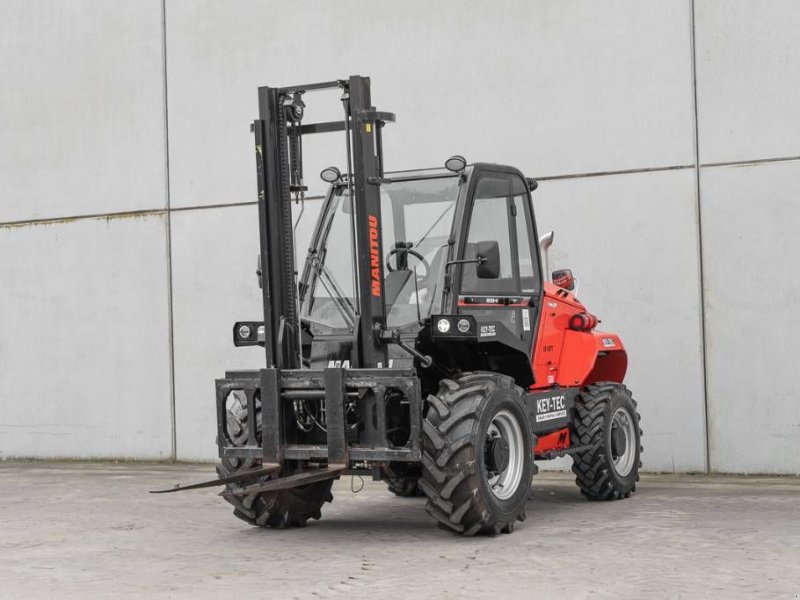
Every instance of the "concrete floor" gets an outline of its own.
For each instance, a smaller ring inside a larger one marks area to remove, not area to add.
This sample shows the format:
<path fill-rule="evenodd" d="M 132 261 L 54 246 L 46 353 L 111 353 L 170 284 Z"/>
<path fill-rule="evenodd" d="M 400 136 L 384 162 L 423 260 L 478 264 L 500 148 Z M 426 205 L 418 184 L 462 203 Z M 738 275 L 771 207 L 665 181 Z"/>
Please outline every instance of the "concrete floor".
<path fill-rule="evenodd" d="M 584 502 L 567 474 L 543 473 L 534 479 L 535 498 L 529 503 L 528 518 L 512 535 L 466 539 L 438 530 L 423 509 L 424 500 L 395 498 L 378 482 L 367 481 L 362 492 L 351 494 L 349 476 L 336 483 L 334 504 L 326 506 L 322 521 L 312 521 L 307 528 L 278 531 L 252 528 L 232 517 L 228 505 L 211 490 L 152 496 L 146 490 L 213 476 L 211 465 L 36 463 L 0 463 L 0 598 L 217 598 L 229 595 L 236 598 L 536 598 L 549 594 L 563 598 L 743 598 L 797 598 L 800 593 L 800 479 L 681 476 L 645 476 L 631 500 L 611 503 Z"/>

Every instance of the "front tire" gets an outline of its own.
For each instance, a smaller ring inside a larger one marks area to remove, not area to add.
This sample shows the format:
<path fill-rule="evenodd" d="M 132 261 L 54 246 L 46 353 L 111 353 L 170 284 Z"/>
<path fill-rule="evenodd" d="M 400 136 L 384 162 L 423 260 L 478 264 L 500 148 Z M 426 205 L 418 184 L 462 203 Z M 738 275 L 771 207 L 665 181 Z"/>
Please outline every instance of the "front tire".
<path fill-rule="evenodd" d="M 328 480 L 285 490 L 249 494 L 245 496 L 225 496 L 226 500 L 233 505 L 235 516 L 254 526 L 278 528 L 295 527 L 304 527 L 309 519 L 320 519 L 323 504 L 332 501 L 331 489 L 333 482 Z M 256 435 L 254 440 L 249 440 L 248 423 L 250 419 L 246 398 L 243 393 L 232 392 L 226 402 L 228 438 L 234 446 L 261 445 L 261 403 L 257 394 L 254 402 L 255 408 Z M 222 459 L 217 468 L 217 472 L 220 477 L 226 477 L 242 470 L 248 470 L 261 467 L 262 461 L 258 459 L 244 459 L 235 457 Z M 273 475 L 265 475 L 239 483 L 233 483 L 226 486 L 226 491 L 238 491 L 247 485 L 269 481 Z"/>
<path fill-rule="evenodd" d="M 573 455 L 573 472 L 576 476 L 576 482 L 582 494 L 590 500 L 615 500 L 628 497 L 634 492 L 639 476 L 641 445 L 640 417 L 630 391 L 622 384 L 611 382 L 600 382 L 583 388 L 575 403 L 575 418 L 572 429 L 573 445 L 588 448 Z"/>
<path fill-rule="evenodd" d="M 533 469 L 531 433 L 522 401 L 522 391 L 510 377 L 479 372 L 441 381 L 439 392 L 427 398 L 428 409 L 423 425 L 423 472 L 419 484 L 428 499 L 426 509 L 444 528 L 466 535 L 512 533 L 515 521 L 525 519 L 525 507 Z"/>

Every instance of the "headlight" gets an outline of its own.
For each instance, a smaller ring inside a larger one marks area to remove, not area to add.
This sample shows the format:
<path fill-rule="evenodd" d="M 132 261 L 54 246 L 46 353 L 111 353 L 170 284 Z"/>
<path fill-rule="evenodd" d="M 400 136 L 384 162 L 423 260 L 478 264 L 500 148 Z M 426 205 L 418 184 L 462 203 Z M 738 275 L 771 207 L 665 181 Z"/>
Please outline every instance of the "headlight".
<path fill-rule="evenodd" d="M 255 321 L 239 321 L 234 323 L 232 330 L 232 334 L 234 346 L 239 347 L 247 346 L 264 345 L 265 341 L 265 326 L 263 322 Z"/>
<path fill-rule="evenodd" d="M 445 333 L 449 332 L 450 328 L 450 321 L 445 318 L 440 318 L 437 323 L 437 328 L 440 333 Z"/>
<path fill-rule="evenodd" d="M 430 334 L 433 342 L 473 342 L 478 340 L 478 328 L 474 316 L 466 314 L 446 314 L 444 315 L 432 315 L 430 323 Z"/>

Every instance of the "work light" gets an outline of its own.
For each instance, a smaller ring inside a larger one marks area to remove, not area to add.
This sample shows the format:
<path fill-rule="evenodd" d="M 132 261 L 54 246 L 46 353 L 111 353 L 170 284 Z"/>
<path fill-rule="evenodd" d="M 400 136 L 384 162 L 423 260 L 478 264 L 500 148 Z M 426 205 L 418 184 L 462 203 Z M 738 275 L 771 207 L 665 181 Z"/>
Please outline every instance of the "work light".
<path fill-rule="evenodd" d="M 341 173 L 338 168 L 334 166 L 331 166 L 321 171 L 320 176 L 322 180 L 328 183 L 333 183 L 339 180 L 341 176 Z"/>
<path fill-rule="evenodd" d="M 463 156 L 459 155 L 454 155 L 445 161 L 445 168 L 452 172 L 460 172 L 464 170 L 466 166 L 466 160 Z"/>

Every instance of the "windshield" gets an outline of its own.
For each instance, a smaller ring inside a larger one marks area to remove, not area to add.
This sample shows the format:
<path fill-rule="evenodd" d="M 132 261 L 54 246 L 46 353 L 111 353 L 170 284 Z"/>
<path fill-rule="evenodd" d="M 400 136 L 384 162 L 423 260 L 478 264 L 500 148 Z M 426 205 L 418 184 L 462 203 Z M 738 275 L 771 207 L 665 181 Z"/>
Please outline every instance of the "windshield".
<path fill-rule="evenodd" d="M 388 326 L 394 327 L 413 322 L 421 315 L 423 319 L 440 309 L 444 268 L 458 192 L 459 177 L 444 176 L 440 178 L 383 183 L 381 187 L 382 242 L 384 255 L 384 286 Z M 335 193 L 321 222 L 322 250 L 310 254 L 307 262 L 309 291 L 305 295 L 303 314 L 305 318 L 337 328 L 352 328 L 357 312 L 355 260 L 353 248 L 351 200 L 347 189 L 341 188 Z"/>

